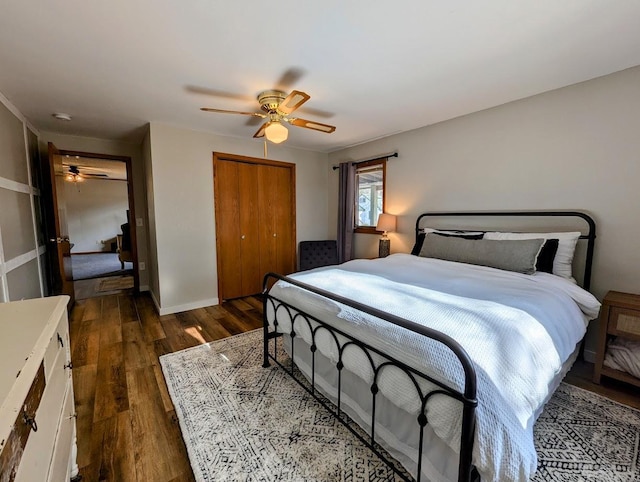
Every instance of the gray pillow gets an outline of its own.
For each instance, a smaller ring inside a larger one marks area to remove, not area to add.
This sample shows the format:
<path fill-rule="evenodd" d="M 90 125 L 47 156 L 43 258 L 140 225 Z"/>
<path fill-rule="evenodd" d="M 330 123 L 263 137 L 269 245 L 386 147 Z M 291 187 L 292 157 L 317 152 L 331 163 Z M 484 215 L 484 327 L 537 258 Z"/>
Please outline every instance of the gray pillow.
<path fill-rule="evenodd" d="M 485 266 L 527 274 L 532 274 L 536 271 L 535 267 L 538 254 L 545 240 L 541 239 L 513 240 L 489 240 L 485 239 L 471 240 L 452 237 L 441 237 L 428 232 L 421 250 L 419 256 Z"/>

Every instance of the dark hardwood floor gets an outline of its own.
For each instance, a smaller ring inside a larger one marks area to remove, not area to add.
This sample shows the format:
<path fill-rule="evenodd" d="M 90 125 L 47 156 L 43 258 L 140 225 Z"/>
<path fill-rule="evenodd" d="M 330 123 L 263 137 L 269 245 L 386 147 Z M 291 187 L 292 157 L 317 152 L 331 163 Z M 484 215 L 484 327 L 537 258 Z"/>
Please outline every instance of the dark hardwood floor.
<path fill-rule="evenodd" d="M 158 361 L 158 356 L 261 327 L 262 304 L 258 298 L 251 297 L 173 315 L 158 316 L 149 295 L 133 295 L 130 291 L 79 300 L 72 311 L 70 319 L 72 357 L 77 420 L 78 465 L 84 482 L 105 481 L 171 482 L 192 481 L 193 477 L 175 413 Z M 604 381 L 602 386 L 590 382 L 592 364 L 578 362 L 566 378 L 568 382 L 602 394 L 626 404 L 640 408 L 640 396 L 635 389 L 620 383 Z"/>
<path fill-rule="evenodd" d="M 84 482 L 103 481 L 175 482 L 194 480 L 173 406 L 168 394 L 158 359 L 161 355 L 261 327 L 262 302 L 254 297 L 172 315 L 158 316 L 149 296 L 122 293 L 78 300 L 70 316 L 71 343 L 77 422 L 78 465 Z"/>

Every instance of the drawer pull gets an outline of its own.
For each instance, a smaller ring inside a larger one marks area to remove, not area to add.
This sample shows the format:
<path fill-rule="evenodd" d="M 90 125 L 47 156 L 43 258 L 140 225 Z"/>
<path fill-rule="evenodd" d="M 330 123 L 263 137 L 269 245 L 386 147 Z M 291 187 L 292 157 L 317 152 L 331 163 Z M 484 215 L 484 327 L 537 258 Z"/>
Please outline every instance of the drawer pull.
<path fill-rule="evenodd" d="M 69 368 L 67 369 L 72 369 L 73 367 L 73 365 L 71 361 L 69 361 L 69 363 L 64 365 L 65 370 L 66 369 Z"/>
<path fill-rule="evenodd" d="M 64 343 L 62 338 L 58 332 L 57 334 L 57 338 L 60 345 L 60 347 L 64 347 Z"/>
<path fill-rule="evenodd" d="M 38 432 L 38 427 L 36 422 L 35 417 L 31 417 L 31 416 L 27 414 L 26 410 L 23 410 L 23 422 L 27 425 L 31 427 L 34 432 Z"/>

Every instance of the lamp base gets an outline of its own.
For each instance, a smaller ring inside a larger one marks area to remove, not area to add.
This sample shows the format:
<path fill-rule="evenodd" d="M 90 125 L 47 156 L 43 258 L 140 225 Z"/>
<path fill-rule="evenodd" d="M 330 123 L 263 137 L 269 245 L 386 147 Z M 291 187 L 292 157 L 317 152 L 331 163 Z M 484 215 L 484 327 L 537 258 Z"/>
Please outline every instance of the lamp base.
<path fill-rule="evenodd" d="M 387 257 L 390 253 L 390 240 L 387 238 L 381 238 L 379 241 L 379 256 L 380 258 Z"/>

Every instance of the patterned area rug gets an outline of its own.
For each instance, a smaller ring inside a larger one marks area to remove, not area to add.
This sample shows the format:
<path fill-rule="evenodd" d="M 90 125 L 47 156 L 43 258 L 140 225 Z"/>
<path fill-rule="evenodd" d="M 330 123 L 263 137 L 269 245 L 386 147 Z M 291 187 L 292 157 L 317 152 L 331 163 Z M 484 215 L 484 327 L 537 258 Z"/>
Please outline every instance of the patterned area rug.
<path fill-rule="evenodd" d="M 255 331 L 163 356 L 160 360 L 172 400 L 175 406 L 193 470 L 197 481 L 392 481 L 400 479 L 319 404 L 278 367 L 262 368 L 262 330 Z M 579 388 L 563 383 L 548 404 L 535 427 L 535 438 L 539 459 L 539 468 L 534 481 L 640 481 L 640 463 L 638 449 L 640 437 L 640 412 Z"/>

